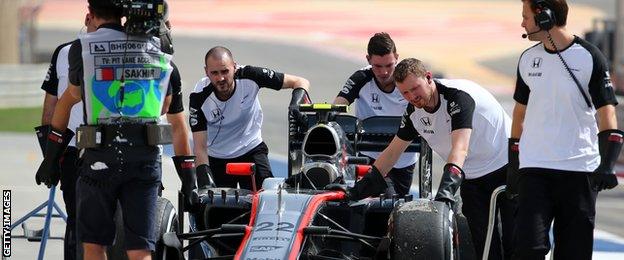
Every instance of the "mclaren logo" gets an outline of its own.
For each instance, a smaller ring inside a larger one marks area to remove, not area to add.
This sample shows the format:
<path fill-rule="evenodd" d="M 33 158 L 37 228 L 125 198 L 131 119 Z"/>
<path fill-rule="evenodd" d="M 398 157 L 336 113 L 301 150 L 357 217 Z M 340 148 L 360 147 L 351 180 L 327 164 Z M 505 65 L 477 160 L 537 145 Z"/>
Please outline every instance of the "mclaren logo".
<path fill-rule="evenodd" d="M 262 72 L 270 78 L 272 79 L 274 75 L 274 71 L 264 68 L 263 67 Z"/>
<path fill-rule="evenodd" d="M 537 57 L 533 59 L 532 67 L 535 68 L 540 68 L 542 62 L 542 58 L 541 57 Z"/>
<path fill-rule="evenodd" d="M 421 119 L 420 117 L 420 122 L 425 126 L 431 126 L 431 121 L 429 117 L 422 117 Z"/>
<path fill-rule="evenodd" d="M 282 248 L 282 246 L 263 245 L 262 245 L 258 245 L 260 246 L 251 246 L 250 248 L 250 252 L 267 252 Z"/>

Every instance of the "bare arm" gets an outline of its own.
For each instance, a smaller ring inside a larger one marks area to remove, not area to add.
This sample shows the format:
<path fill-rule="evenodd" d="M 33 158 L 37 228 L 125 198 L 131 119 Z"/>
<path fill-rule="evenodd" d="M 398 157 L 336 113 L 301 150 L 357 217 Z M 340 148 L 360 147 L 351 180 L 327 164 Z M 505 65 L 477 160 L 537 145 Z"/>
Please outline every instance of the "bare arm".
<path fill-rule="evenodd" d="M 207 144 L 206 145 L 207 137 L 207 131 L 201 131 L 197 132 L 193 132 L 193 142 L 194 146 L 193 151 L 196 157 L 196 165 L 208 164 L 209 163 L 208 159 Z"/>
<path fill-rule="evenodd" d="M 178 156 L 183 155 L 192 155 L 192 153 L 189 142 L 189 131 L 186 122 L 186 118 L 183 112 L 173 114 L 166 114 L 168 122 L 172 125 L 173 135 L 173 142 L 174 154 Z"/>
<path fill-rule="evenodd" d="M 382 175 L 386 176 L 387 174 L 393 167 L 401 155 L 409 145 L 411 142 L 403 140 L 396 136 L 395 136 L 389 145 L 384 150 L 377 159 L 373 165 L 379 170 Z"/>
<path fill-rule="evenodd" d="M 161 111 L 161 115 L 163 115 L 167 113 L 172 100 L 172 95 L 167 95 L 165 98 Z"/>
<path fill-rule="evenodd" d="M 284 74 L 284 82 L 282 88 L 282 89 L 287 88 L 295 89 L 298 88 L 302 88 L 306 90 L 307 93 L 309 91 L 310 83 L 308 80 L 302 77 L 292 75 L 288 74 Z"/>
<path fill-rule="evenodd" d="M 346 99 L 340 96 L 337 96 L 333 102 L 333 104 L 338 105 L 350 105 L 349 101 Z"/>
<path fill-rule="evenodd" d="M 606 105 L 601 107 L 597 110 L 597 114 L 598 124 L 599 131 L 602 131 L 612 129 L 618 129 L 617 122 L 617 120 L 615 108 L 613 105 Z"/>
<path fill-rule="evenodd" d="M 77 103 L 81 101 L 80 89 L 76 86 L 70 83 L 67 90 L 66 90 L 58 101 L 54 111 L 54 114 L 51 120 L 51 124 L 52 128 L 63 131 L 65 131 L 67 127 L 70 115 L 71 108 Z"/>
<path fill-rule="evenodd" d="M 41 123 L 41 125 L 47 125 L 51 123 L 52 117 L 54 113 L 55 108 L 58 101 L 58 100 L 57 96 L 52 95 L 48 93 L 46 93 L 44 100 L 43 107 Z"/>
<path fill-rule="evenodd" d="M 516 102 L 513 110 L 512 119 L 511 134 L 511 138 L 515 138 L 519 139 L 521 137 L 523 130 L 523 122 L 525 117 L 526 109 L 526 105 L 521 104 Z"/>
<path fill-rule="evenodd" d="M 470 138 L 472 130 L 473 129 L 463 128 L 461 129 L 457 129 L 451 132 L 451 150 L 447 159 L 447 163 L 452 163 L 462 168 L 464 163 L 466 157 L 467 157 Z"/>

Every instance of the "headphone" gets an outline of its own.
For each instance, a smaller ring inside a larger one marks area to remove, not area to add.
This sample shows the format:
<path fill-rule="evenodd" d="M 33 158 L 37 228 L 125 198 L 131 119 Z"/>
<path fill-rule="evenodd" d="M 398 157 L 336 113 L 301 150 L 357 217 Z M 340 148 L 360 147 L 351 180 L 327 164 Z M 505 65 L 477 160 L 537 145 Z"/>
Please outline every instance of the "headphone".
<path fill-rule="evenodd" d="M 548 31 L 555 26 L 556 22 L 556 18 L 554 14 L 548 6 L 546 0 L 532 0 L 533 5 L 537 6 L 538 11 L 534 17 L 535 23 L 540 29 L 540 31 L 546 31 L 548 34 L 548 39 L 554 48 L 564 67 L 574 81 L 578 89 L 581 93 L 587 106 L 590 108 L 592 107 L 591 103 L 587 95 L 583 89 L 582 90 L 581 84 L 564 59 L 554 43 L 550 34 Z M 527 34 L 523 34 L 522 38 L 526 38 L 529 35 L 538 32 L 534 32 Z"/>
<path fill-rule="evenodd" d="M 554 14 L 548 6 L 546 0 L 532 0 L 532 3 L 537 6 L 538 12 L 534 17 L 536 25 L 542 30 L 547 31 L 554 27 L 556 23 L 556 18 Z"/>

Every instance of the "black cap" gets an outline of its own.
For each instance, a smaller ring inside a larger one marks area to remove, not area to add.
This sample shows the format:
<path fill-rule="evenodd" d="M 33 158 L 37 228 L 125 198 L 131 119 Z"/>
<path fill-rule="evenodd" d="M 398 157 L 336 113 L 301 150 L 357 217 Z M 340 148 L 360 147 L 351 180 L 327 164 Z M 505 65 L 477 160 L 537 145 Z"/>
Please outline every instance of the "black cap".
<path fill-rule="evenodd" d="M 98 9 L 121 9 L 121 5 L 116 4 L 114 3 L 119 1 L 111 0 L 88 0 L 88 3 L 90 7 Z"/>
<path fill-rule="evenodd" d="M 164 7 L 163 14 L 163 19 L 161 20 L 166 21 L 168 21 L 169 17 L 168 19 L 168 12 L 169 10 L 168 5 L 166 0 L 164 0 L 163 3 Z"/>

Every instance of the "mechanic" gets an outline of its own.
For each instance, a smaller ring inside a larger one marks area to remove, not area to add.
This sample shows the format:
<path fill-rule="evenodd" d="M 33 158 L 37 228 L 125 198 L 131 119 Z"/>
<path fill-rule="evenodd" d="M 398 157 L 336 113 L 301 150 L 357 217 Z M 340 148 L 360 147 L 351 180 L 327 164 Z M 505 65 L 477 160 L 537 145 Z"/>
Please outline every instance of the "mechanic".
<path fill-rule="evenodd" d="M 41 87 L 46 93 L 44 100 L 41 123 L 42 125 L 36 128 L 38 139 L 43 152 L 45 152 L 45 145 L 48 134 L 50 130 L 50 124 L 55 107 L 59 97 L 67 89 L 68 83 L 68 53 L 72 42 L 68 42 L 58 46 L 55 50 L 52 57 L 48 71 Z M 76 203 L 75 188 L 78 177 L 78 150 L 75 143 L 75 138 L 68 138 L 68 146 L 64 152 L 60 163 L 60 183 L 67 216 L 66 226 L 64 240 L 64 259 L 68 260 L 72 259 L 76 259 L 76 249 L 77 243 L 75 229 Z M 80 102 L 71 108 L 68 130 L 75 134 L 76 128 L 82 123 L 82 105 Z M 90 14 L 86 14 L 84 22 L 87 33 L 95 31 L 97 28 L 92 24 Z"/>
<path fill-rule="evenodd" d="M 335 99 L 333 104 L 340 104 L 349 105 L 356 101 L 356 117 L 361 120 L 374 116 L 402 116 L 409 102 L 403 97 L 398 89 L 392 75 L 398 60 L 395 44 L 388 33 L 380 32 L 371 37 L 368 43 L 366 58 L 369 65 L 353 73 L 347 81 Z M 388 174 L 394 186 L 395 192 L 401 197 L 409 193 L 412 182 L 414 168 L 418 158 L 416 153 L 403 153 Z M 370 158 L 373 164 L 380 152 L 360 152 Z"/>
<path fill-rule="evenodd" d="M 616 187 L 619 183 L 614 173 L 614 165 L 621 149 L 624 133 L 617 126 L 615 107 L 617 103 L 610 77 L 607 61 L 598 48 L 566 30 L 568 6 L 565 0 L 554 0 L 538 1 L 522 0 L 522 25 L 529 40 L 539 42 L 523 52 L 519 59 L 514 97 L 515 102 L 511 137 L 519 142 L 519 155 L 518 210 L 516 217 L 514 244 L 514 259 L 543 259 L 550 249 L 549 230 L 554 219 L 554 259 L 592 259 L 596 199 L 599 191 Z"/>
<path fill-rule="evenodd" d="M 70 110 L 83 96 L 84 125 L 77 132 L 77 146 L 85 149 L 81 157 L 82 165 L 76 187 L 77 209 L 77 238 L 83 242 L 84 259 L 106 259 L 105 247 L 112 244 L 115 234 L 113 218 L 118 200 L 124 213 L 126 247 L 129 259 L 151 259 L 150 251 L 155 249 L 154 214 L 161 176 L 158 144 L 169 142 L 165 136 L 170 136 L 170 129 L 156 124 L 161 113 L 165 111 L 171 99 L 169 81 L 172 68 L 169 63 L 171 56 L 161 51 L 159 39 L 155 37 L 127 35 L 121 25 L 122 9 L 109 0 L 89 0 L 89 14 L 96 31 L 79 37 L 79 41 L 72 44 L 69 51 L 69 86 L 58 101 L 51 122 L 51 131 L 46 142 L 45 157 L 37 172 L 36 179 L 38 184 L 42 182 L 49 186 L 57 184 L 59 180 L 58 161 L 63 151 Z M 143 29 L 132 25 L 132 29 Z M 126 24 L 132 20 L 128 16 Z"/>
<path fill-rule="evenodd" d="M 357 199 L 379 194 L 387 188 L 384 178 L 400 156 L 413 140 L 420 135 L 428 142 L 432 149 L 446 160 L 437 194 L 434 200 L 445 202 L 458 213 L 459 198 L 456 198 L 456 191 L 461 187 L 462 212 L 466 216 L 477 255 L 481 258 L 485 242 L 491 193 L 498 187 L 506 183 L 507 139 L 510 133 L 511 120 L 502 107 L 488 91 L 472 81 L 449 79 L 433 79 L 431 72 L 427 70 L 421 61 L 410 57 L 402 61 L 396 66 L 393 76 L 402 95 L 410 103 L 406 108 L 401 125 L 392 141 L 376 160 L 371 171 L 360 180 L 348 192 L 350 197 Z M 503 230 L 502 245 L 498 239 L 494 239 L 489 254 L 489 259 L 503 259 L 504 255 L 510 255 L 511 246 L 512 210 L 506 198 L 501 198 L 498 207 L 501 213 Z M 498 230 L 494 229 L 494 237 L 499 237 Z"/>
<path fill-rule="evenodd" d="M 197 157 L 198 174 L 208 173 L 213 176 L 217 187 L 236 187 L 237 183 L 243 188 L 251 189 L 251 178 L 244 176 L 226 176 L 225 171 L 226 164 L 232 162 L 252 162 L 256 164 L 255 182 L 260 188 L 264 179 L 273 176 L 271 170 L 268 159 L 268 148 L 261 138 L 261 128 L 263 120 L 263 114 L 258 97 L 258 93 L 261 88 L 270 88 L 276 90 L 287 88 L 293 89 L 289 112 L 291 116 L 303 120 L 302 116 L 298 109 L 298 104 L 308 100 L 307 92 L 310 85 L 307 79 L 297 76 L 286 74 L 262 67 L 246 66 L 237 66 L 229 49 L 221 46 L 217 46 L 210 49 L 205 56 L 205 70 L 206 76 L 197 83 L 194 92 L 190 96 L 190 123 L 193 134 L 194 152 Z"/>

